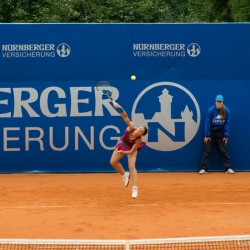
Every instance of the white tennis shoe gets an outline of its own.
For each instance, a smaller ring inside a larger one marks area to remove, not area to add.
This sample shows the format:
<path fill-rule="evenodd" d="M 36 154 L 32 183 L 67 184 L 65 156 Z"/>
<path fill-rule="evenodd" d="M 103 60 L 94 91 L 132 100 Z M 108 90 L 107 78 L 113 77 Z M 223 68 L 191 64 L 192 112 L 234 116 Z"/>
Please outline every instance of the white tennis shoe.
<path fill-rule="evenodd" d="M 132 189 L 132 198 L 137 198 L 138 196 L 138 187 L 137 186 L 133 186 Z"/>
<path fill-rule="evenodd" d="M 130 179 L 130 175 L 129 172 L 125 172 L 125 173 L 122 177 L 125 187 L 127 187 L 129 184 Z"/>
<path fill-rule="evenodd" d="M 199 172 L 200 176 L 201 175 L 209 173 L 204 169 L 201 169 Z"/>
<path fill-rule="evenodd" d="M 229 169 L 225 172 L 228 174 L 233 174 L 236 173 L 232 170 L 234 169 L 228 168 Z"/>

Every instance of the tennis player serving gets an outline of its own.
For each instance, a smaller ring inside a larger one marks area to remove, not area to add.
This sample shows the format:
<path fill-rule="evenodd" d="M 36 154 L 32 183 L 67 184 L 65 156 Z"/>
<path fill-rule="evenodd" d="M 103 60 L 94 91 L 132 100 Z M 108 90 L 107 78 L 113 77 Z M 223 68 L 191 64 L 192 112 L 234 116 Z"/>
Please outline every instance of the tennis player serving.
<path fill-rule="evenodd" d="M 120 143 L 117 144 L 113 153 L 110 160 L 110 163 L 115 170 L 122 175 L 122 178 L 124 182 L 125 187 L 127 187 L 131 178 L 132 184 L 132 198 L 138 198 L 137 176 L 137 172 L 135 164 L 136 164 L 137 152 L 141 150 L 146 144 L 145 142 L 142 142 L 142 136 L 147 134 L 148 130 L 145 126 L 137 127 L 132 123 L 124 109 L 117 103 L 113 101 L 114 106 L 121 115 L 121 116 L 127 125 L 128 126 L 125 131 L 121 139 Z M 125 155 L 127 155 L 129 172 L 125 172 L 125 171 L 120 161 Z"/>

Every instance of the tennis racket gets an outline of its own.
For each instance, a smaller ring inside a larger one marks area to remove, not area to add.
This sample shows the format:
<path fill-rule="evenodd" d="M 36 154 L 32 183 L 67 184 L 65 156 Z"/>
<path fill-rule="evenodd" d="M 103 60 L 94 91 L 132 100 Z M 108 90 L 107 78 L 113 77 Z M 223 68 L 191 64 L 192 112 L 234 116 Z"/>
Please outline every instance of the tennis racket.
<path fill-rule="evenodd" d="M 111 84 L 107 81 L 100 81 L 96 83 L 95 86 L 96 90 L 101 94 L 106 96 L 107 97 L 113 102 L 112 94 L 113 90 L 113 88 Z"/>

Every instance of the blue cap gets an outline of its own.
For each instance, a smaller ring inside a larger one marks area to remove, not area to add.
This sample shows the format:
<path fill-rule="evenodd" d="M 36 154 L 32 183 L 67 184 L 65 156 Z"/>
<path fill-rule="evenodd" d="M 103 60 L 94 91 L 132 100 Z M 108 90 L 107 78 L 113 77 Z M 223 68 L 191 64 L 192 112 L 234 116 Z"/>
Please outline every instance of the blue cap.
<path fill-rule="evenodd" d="M 215 101 L 222 101 L 223 103 L 224 99 L 223 95 L 217 95 L 215 99 Z"/>

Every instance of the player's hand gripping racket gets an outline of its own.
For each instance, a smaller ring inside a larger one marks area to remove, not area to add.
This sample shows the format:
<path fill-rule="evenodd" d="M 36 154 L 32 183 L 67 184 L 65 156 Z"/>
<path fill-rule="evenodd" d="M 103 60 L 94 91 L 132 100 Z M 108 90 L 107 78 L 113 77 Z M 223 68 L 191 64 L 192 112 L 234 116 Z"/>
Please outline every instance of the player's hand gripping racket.
<path fill-rule="evenodd" d="M 112 96 L 113 88 L 111 84 L 107 81 L 100 81 L 96 83 L 95 86 L 96 90 L 103 95 L 104 95 L 109 98 L 112 102 L 114 102 Z"/>

